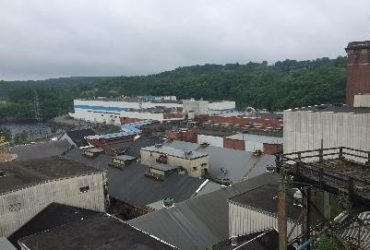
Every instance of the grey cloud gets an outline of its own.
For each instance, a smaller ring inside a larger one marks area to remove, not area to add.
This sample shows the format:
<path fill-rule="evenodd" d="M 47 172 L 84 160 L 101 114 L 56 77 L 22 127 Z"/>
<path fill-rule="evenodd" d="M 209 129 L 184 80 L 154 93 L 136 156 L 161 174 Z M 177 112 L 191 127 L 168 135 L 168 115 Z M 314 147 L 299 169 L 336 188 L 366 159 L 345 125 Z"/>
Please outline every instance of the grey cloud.
<path fill-rule="evenodd" d="M 259 61 L 267 60 L 271 63 L 279 60 L 290 59 L 303 60 L 344 55 L 344 48 L 349 41 L 356 40 L 370 39 L 370 2 L 363 0 L 352 1 L 336 0 L 227 0 L 166 0 L 147 0 L 133 1 L 112 0 L 108 1 L 90 0 L 0 0 L 0 79 L 8 80 L 21 79 L 41 79 L 51 77 L 85 75 L 132 75 L 154 73 L 175 68 L 179 66 L 208 63 L 219 63 Z"/>

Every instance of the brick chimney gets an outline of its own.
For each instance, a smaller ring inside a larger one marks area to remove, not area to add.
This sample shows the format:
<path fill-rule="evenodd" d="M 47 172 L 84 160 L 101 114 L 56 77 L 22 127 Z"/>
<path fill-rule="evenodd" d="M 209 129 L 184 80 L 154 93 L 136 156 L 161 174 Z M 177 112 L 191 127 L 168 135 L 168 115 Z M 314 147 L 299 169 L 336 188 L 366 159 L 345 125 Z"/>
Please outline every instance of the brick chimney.
<path fill-rule="evenodd" d="M 362 41 L 360 42 L 350 42 L 345 50 L 346 50 L 348 58 L 347 59 L 347 73 L 346 96 L 346 101 L 347 105 L 352 106 L 354 105 L 354 96 L 358 94 L 366 94 L 370 93 L 370 41 Z"/>

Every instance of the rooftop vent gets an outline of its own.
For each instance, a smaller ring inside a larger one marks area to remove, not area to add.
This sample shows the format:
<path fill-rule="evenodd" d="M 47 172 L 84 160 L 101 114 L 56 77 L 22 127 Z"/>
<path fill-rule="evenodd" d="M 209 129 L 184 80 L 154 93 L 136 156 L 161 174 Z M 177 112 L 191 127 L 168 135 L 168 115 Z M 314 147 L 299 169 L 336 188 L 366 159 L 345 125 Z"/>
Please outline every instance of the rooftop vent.
<path fill-rule="evenodd" d="M 273 173 L 275 169 L 275 167 L 271 165 L 268 165 L 266 168 L 266 172 L 271 173 Z"/>
<path fill-rule="evenodd" d="M 252 155 L 257 157 L 262 155 L 262 151 L 260 150 L 256 150 L 252 153 L 254 154 Z"/>
<path fill-rule="evenodd" d="M 232 247 L 236 247 L 238 244 L 238 237 L 236 236 L 232 236 L 230 240 L 231 244 Z"/>
<path fill-rule="evenodd" d="M 190 149 L 189 151 L 185 151 L 184 154 L 186 156 L 191 156 L 192 155 L 192 151 Z"/>
<path fill-rule="evenodd" d="M 167 198 L 163 199 L 163 204 L 165 208 L 169 208 L 174 207 L 174 198 L 166 197 Z"/>

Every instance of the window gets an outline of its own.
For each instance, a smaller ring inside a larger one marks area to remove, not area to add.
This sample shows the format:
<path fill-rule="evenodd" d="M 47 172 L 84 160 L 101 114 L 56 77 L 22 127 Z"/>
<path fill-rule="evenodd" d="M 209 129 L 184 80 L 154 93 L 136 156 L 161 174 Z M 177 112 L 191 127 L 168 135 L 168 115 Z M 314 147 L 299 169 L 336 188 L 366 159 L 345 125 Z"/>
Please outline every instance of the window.
<path fill-rule="evenodd" d="M 90 191 L 89 190 L 89 186 L 82 186 L 84 187 L 80 187 L 80 192 L 83 193 Z"/>
<path fill-rule="evenodd" d="M 207 163 L 202 163 L 201 165 L 202 167 L 206 167 L 207 165 Z"/>
<path fill-rule="evenodd" d="M 193 169 L 192 167 L 193 171 L 197 171 L 197 167 L 193 167 Z"/>

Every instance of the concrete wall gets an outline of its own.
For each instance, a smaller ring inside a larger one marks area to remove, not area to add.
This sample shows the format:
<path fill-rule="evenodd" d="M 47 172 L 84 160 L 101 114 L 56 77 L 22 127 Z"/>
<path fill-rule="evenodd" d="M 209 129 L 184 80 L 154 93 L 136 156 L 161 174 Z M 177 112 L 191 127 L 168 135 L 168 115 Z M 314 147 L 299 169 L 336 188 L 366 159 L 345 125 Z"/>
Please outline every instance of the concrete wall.
<path fill-rule="evenodd" d="M 340 112 L 336 113 L 332 112 L 328 112 L 292 111 L 289 110 L 284 112 L 284 153 L 288 153 L 305 150 L 318 149 L 321 147 L 321 139 L 323 139 L 323 144 L 324 148 L 344 146 L 369 151 L 370 149 L 370 113 L 362 113 Z"/>
<path fill-rule="evenodd" d="M 188 173 L 189 176 L 196 177 L 201 177 L 202 175 L 202 169 L 208 169 L 208 156 L 206 156 L 194 159 L 188 159 L 176 157 L 168 155 L 167 158 L 167 163 L 168 165 L 177 167 L 180 166 L 186 169 Z M 140 154 L 141 152 L 141 163 L 145 165 L 151 166 L 157 164 L 156 160 L 161 154 L 159 153 L 141 149 Z M 206 164 L 203 166 L 201 165 Z"/>
<path fill-rule="evenodd" d="M 72 206 L 103 212 L 105 211 L 105 206 L 106 202 L 104 188 L 106 180 L 106 174 L 102 172 L 93 174 L 62 179 L 49 181 L 7 193 L 0 194 L 0 236 L 4 236 L 7 237 L 23 225 L 51 203 L 55 202 Z M 87 186 L 90 188 L 87 192 L 81 192 L 80 188 Z"/>
<path fill-rule="evenodd" d="M 236 236 L 240 236 L 253 233 L 261 232 L 273 228 L 278 229 L 278 218 L 277 214 L 267 212 L 254 208 L 247 206 L 242 206 L 231 201 L 229 201 L 229 237 Z M 297 226 L 294 230 L 289 240 L 293 239 L 299 235 L 301 231 L 301 226 Z M 288 218 L 287 225 L 287 231 L 290 232 L 294 225 L 294 221 L 289 219 Z"/>
<path fill-rule="evenodd" d="M 355 95 L 354 98 L 354 105 L 352 106 L 357 107 L 370 107 L 370 94 L 363 94 L 359 95 Z"/>
<path fill-rule="evenodd" d="M 207 143 L 212 146 L 221 147 L 225 146 L 224 145 L 224 141 L 223 143 L 224 138 L 219 136 L 215 136 L 207 135 L 198 134 L 197 138 L 197 142 L 198 144 Z"/>
<path fill-rule="evenodd" d="M 215 101 L 217 102 L 212 102 L 208 104 L 208 113 L 212 115 L 213 114 L 218 114 L 227 112 L 231 112 L 235 110 L 236 106 L 235 102 L 233 101 Z"/>
<path fill-rule="evenodd" d="M 75 109 L 75 113 L 70 113 L 70 116 L 74 118 L 75 119 L 81 120 L 88 121 L 92 123 L 103 123 L 115 125 L 120 125 L 120 112 L 116 112 L 94 111 L 82 109 Z"/>
<path fill-rule="evenodd" d="M 209 102 L 208 101 L 196 100 L 183 100 L 183 112 L 186 114 L 190 112 L 191 111 L 193 111 L 195 115 L 204 115 L 208 114 L 208 106 Z"/>

